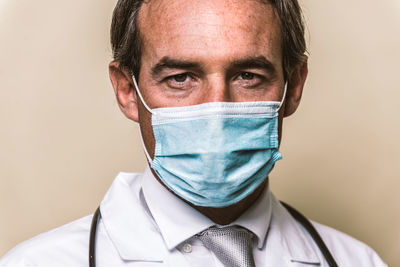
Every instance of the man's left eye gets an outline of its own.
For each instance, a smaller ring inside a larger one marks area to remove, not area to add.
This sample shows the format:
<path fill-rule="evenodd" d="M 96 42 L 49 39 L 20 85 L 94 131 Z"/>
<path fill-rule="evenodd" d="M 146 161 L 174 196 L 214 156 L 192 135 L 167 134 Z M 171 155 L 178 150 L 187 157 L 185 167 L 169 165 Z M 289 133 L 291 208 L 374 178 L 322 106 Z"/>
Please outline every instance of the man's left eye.
<path fill-rule="evenodd" d="M 245 71 L 241 72 L 239 72 L 234 78 L 232 85 L 235 86 L 243 88 L 254 89 L 259 87 L 265 85 L 266 79 L 264 75 L 256 73 Z"/>
<path fill-rule="evenodd" d="M 248 72 L 244 72 L 239 75 L 241 79 L 246 80 L 251 80 L 255 78 L 255 74 Z"/>
<path fill-rule="evenodd" d="M 173 76 L 172 78 L 173 78 L 175 82 L 181 83 L 185 82 L 188 78 L 188 74 L 186 73 L 181 73 L 183 74 L 178 74 Z"/>

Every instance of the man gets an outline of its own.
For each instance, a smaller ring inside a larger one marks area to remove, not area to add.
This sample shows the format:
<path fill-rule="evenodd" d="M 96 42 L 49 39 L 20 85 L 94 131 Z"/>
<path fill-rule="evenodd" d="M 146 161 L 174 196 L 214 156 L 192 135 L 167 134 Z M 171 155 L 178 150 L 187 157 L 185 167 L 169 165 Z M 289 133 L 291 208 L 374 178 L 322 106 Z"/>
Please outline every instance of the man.
<path fill-rule="evenodd" d="M 119 174 L 101 204 L 99 216 L 88 216 L 21 244 L 0 261 L 0 266 L 88 266 L 89 245 L 96 252 L 90 260 L 100 266 L 386 266 L 372 249 L 346 235 L 316 223 L 312 223 L 330 251 L 325 250 L 309 231 L 308 225 L 297 222 L 299 216 L 276 200 L 269 190 L 267 176 L 280 156 L 278 149 L 282 128 L 283 118 L 294 113 L 299 105 L 307 73 L 307 61 L 301 12 L 297 1 L 281 0 L 173 0 L 120 0 L 115 8 L 111 33 L 114 59 L 110 64 L 110 76 L 120 108 L 127 118 L 139 123 L 144 146 L 149 165 L 144 174 Z M 94 242 L 89 242 L 90 231 Z M 332 263 L 330 252 L 337 264 Z"/>

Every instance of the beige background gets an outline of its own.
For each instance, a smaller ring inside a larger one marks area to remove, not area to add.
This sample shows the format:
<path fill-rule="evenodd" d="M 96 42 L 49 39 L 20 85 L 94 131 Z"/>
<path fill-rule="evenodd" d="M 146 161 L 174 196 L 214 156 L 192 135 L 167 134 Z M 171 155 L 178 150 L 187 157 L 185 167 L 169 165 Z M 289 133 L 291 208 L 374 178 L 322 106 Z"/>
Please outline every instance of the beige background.
<path fill-rule="evenodd" d="M 142 171 L 145 162 L 136 126 L 119 113 L 108 78 L 107 64 L 111 57 L 108 34 L 112 9 L 116 1 L 84 0 L 57 1 L 49 0 L 0 0 L 0 256 L 16 244 L 37 234 L 93 212 L 118 171 Z M 400 196 L 399 192 L 400 162 L 400 104 L 399 68 L 400 60 L 400 2 L 396 0 L 373 1 L 369 0 L 338 0 L 332 1 L 302 0 L 309 31 L 310 73 L 300 110 L 285 122 L 282 150 L 285 159 L 278 163 L 271 177 L 273 191 L 282 199 L 292 204 L 311 218 L 339 229 L 367 243 L 375 249 L 390 266 L 400 266 Z"/>

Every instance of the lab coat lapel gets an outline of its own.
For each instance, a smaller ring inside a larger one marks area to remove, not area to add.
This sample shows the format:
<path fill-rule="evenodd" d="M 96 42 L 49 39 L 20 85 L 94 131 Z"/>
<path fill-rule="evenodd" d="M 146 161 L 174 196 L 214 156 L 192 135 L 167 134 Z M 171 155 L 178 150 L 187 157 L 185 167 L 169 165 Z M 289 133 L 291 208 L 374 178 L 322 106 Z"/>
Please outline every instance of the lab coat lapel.
<path fill-rule="evenodd" d="M 156 228 L 148 211 L 141 200 L 141 182 L 142 176 L 128 173 L 120 173 L 117 177 L 101 203 L 100 208 L 103 222 L 108 235 L 123 260 L 148 261 L 161 261 L 165 258 L 166 250 L 163 240 Z"/>
<path fill-rule="evenodd" d="M 270 262 L 266 266 L 321 266 L 321 261 L 311 240 L 307 235 L 301 228 L 301 227 L 289 213 L 272 194 L 270 199 L 272 206 L 272 218 L 266 244 L 266 253 L 270 255 L 268 258 Z"/>

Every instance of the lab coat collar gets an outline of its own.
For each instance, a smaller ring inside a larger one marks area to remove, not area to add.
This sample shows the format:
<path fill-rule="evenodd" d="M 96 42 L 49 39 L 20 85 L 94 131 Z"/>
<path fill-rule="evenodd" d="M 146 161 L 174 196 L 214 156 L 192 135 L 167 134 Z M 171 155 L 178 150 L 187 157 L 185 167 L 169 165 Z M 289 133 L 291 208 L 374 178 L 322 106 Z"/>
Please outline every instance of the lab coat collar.
<path fill-rule="evenodd" d="M 280 255 L 284 254 L 283 258 L 287 259 L 291 262 L 295 264 L 299 263 L 302 264 L 319 266 L 321 264 L 321 260 L 316 251 L 316 249 L 314 242 L 308 232 L 305 231 L 299 223 L 295 220 L 281 203 L 271 194 L 272 218 L 268 235 L 266 246 L 267 253 L 275 253 L 275 255 Z"/>
<path fill-rule="evenodd" d="M 159 233 L 146 206 L 143 203 L 143 194 L 141 188 L 142 174 L 120 173 L 116 178 L 101 203 L 100 208 L 102 221 L 109 237 L 118 251 L 119 254 L 123 260 L 156 261 L 163 261 L 166 250 L 162 238 Z M 147 242 L 138 242 L 143 240 Z"/>

